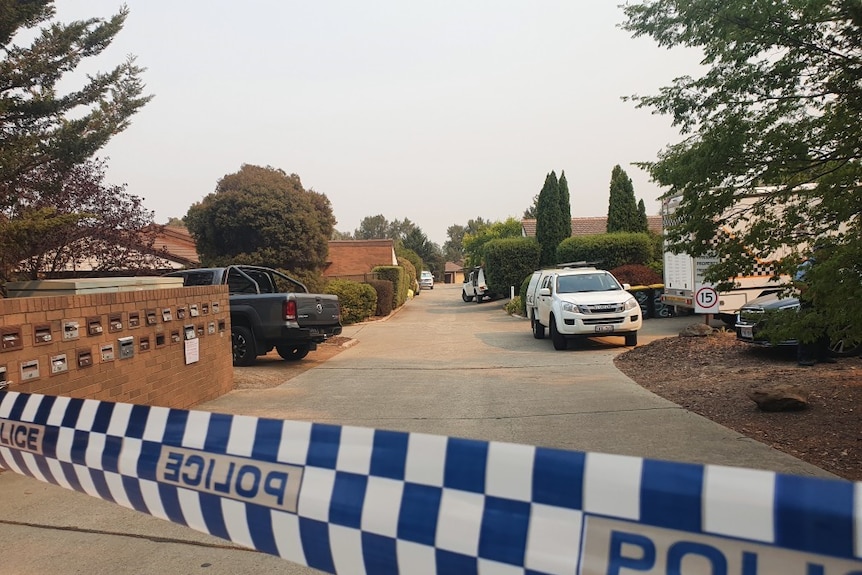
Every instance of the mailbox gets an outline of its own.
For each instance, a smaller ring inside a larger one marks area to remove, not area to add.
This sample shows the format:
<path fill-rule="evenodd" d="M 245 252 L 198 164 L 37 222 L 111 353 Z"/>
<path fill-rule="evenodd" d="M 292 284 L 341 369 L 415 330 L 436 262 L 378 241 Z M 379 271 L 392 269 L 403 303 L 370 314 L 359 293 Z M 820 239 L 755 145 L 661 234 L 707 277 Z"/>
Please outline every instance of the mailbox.
<path fill-rule="evenodd" d="M 209 314 L 209 304 L 207 303 L 202 303 L 201 308 L 202 312 L 204 315 Z"/>
<path fill-rule="evenodd" d="M 21 380 L 26 381 L 37 379 L 40 377 L 39 360 L 30 360 L 28 361 L 21 362 L 20 366 Z"/>
<path fill-rule="evenodd" d="M 178 343 L 181 341 L 180 334 L 179 330 L 172 330 L 171 333 L 171 343 Z"/>
<path fill-rule="evenodd" d="M 197 304 L 193 304 L 189 306 L 189 312 L 191 317 L 197 317 L 201 314 L 199 314 L 199 309 Z"/>
<path fill-rule="evenodd" d="M 181 320 L 185 319 L 186 315 L 186 311 L 185 308 L 178 308 L 177 311 L 177 320 Z"/>
<path fill-rule="evenodd" d="M 168 322 L 172 321 L 172 312 L 170 308 L 166 308 L 162 310 L 162 316 L 163 322 Z M 179 309 L 178 311 L 178 318 L 179 316 Z"/>
<path fill-rule="evenodd" d="M 123 330 L 122 314 L 110 314 L 108 321 L 108 329 L 109 333 L 115 333 Z"/>
<path fill-rule="evenodd" d="M 209 322 L 208 325 L 208 331 L 207 329 L 209 335 L 215 334 L 216 331 L 215 322 Z"/>
<path fill-rule="evenodd" d="M 212 309 L 213 313 L 219 313 L 219 303 L 217 302 L 213 302 L 212 305 Z"/>
<path fill-rule="evenodd" d="M 8 384 L 7 379 L 7 370 L 6 366 L 0 366 L 0 390 Z"/>
<path fill-rule="evenodd" d="M 139 339 L 139 344 L 140 350 L 141 352 L 148 351 L 149 351 L 150 347 L 150 340 L 149 336 L 141 336 Z"/>
<path fill-rule="evenodd" d="M 51 375 L 61 373 L 68 371 L 67 354 L 59 354 L 50 358 L 51 368 Z"/>
<path fill-rule="evenodd" d="M 101 359 L 102 362 L 108 362 L 114 360 L 114 348 L 113 344 L 109 343 L 108 344 L 104 344 L 100 347 Z"/>
<path fill-rule="evenodd" d="M 63 321 L 63 337 L 64 341 L 78 339 L 79 335 L 79 322 L 75 321 Z"/>
<path fill-rule="evenodd" d="M 0 345 L 2 345 L 2 351 L 8 351 L 23 348 L 22 330 L 21 326 L 0 328 Z"/>
<path fill-rule="evenodd" d="M 119 356 L 120 359 L 128 359 L 134 357 L 134 339 L 131 335 L 127 337 L 118 338 Z"/>
<path fill-rule="evenodd" d="M 50 343 L 52 340 L 52 333 L 50 324 L 39 324 L 34 326 L 34 345 L 40 345 Z"/>
<path fill-rule="evenodd" d="M 76 351 L 77 357 L 77 363 L 79 368 L 85 368 L 93 365 L 93 359 L 92 350 L 88 348 L 82 349 Z"/>
<path fill-rule="evenodd" d="M 204 324 L 202 323 L 197 325 L 196 330 L 197 328 L 197 336 L 199 337 L 203 337 L 205 332 L 204 329 Z"/>
<path fill-rule="evenodd" d="M 141 325 L 140 321 L 140 312 L 129 312 L 128 320 L 129 328 L 136 328 Z"/>
<path fill-rule="evenodd" d="M 194 325 L 184 325 L 184 339 L 187 340 L 196 339 L 196 331 Z"/>
<path fill-rule="evenodd" d="M 166 337 L 164 333 L 158 333 L 155 335 L 155 339 L 156 347 L 158 348 L 164 346 L 166 342 Z"/>
<path fill-rule="evenodd" d="M 224 332 L 226 328 L 226 324 L 224 320 L 219 320 L 218 323 L 218 331 L 220 332 Z"/>
<path fill-rule="evenodd" d="M 157 322 L 157 315 L 156 310 L 147 310 L 146 313 L 146 324 L 152 326 L 150 325 L 155 325 Z"/>
<path fill-rule="evenodd" d="M 99 316 L 87 317 L 87 331 L 90 336 L 95 336 L 103 334 L 102 318 Z"/>

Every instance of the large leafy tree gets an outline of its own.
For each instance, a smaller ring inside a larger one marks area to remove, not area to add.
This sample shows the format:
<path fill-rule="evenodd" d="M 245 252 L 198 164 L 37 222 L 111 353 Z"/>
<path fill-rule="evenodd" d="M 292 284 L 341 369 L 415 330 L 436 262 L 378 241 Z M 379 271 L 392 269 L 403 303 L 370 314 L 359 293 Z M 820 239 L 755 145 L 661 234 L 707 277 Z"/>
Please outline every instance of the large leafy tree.
<path fill-rule="evenodd" d="M 134 56 L 108 72 L 89 75 L 80 87 L 67 93 L 61 92 L 59 83 L 86 58 L 96 56 L 107 48 L 122 28 L 128 13 L 125 7 L 109 20 L 91 19 L 64 24 L 51 21 L 55 13 L 53 2 L 48 0 L 25 2 L 10 0 L 0 0 L 0 127 L 0 206 L 14 204 L 20 194 L 17 186 L 23 175 L 40 166 L 51 165 L 53 170 L 65 170 L 90 158 L 115 135 L 129 126 L 130 117 L 152 98 L 143 94 L 142 69 L 135 65 Z M 15 39 L 31 39 L 29 45 L 17 45 Z"/>
<path fill-rule="evenodd" d="M 325 195 L 303 188 L 299 175 L 289 174 L 277 168 L 243 165 L 238 172 L 224 176 L 218 183 L 215 191 L 190 207 L 185 219 L 190 233 L 194 238 L 202 261 L 207 265 L 221 265 L 231 263 L 254 264 L 286 269 L 295 273 L 319 271 L 323 267 L 328 251 L 328 241 L 332 234 L 335 222 L 330 202 Z"/>
<path fill-rule="evenodd" d="M 465 265 L 470 266 L 482 265 L 484 261 L 484 245 L 495 239 L 522 237 L 522 228 L 520 220 L 511 217 L 504 221 L 487 222 L 479 218 L 475 220 L 470 220 L 469 231 L 463 235 L 463 247 L 466 258 Z"/>
<path fill-rule="evenodd" d="M 100 54 L 121 30 L 128 12 L 125 8 L 108 20 L 92 19 L 64 24 L 51 21 L 55 13 L 52 1 L 27 2 L 0 0 L 0 250 L 0 280 L 9 279 L 18 272 L 30 277 L 76 268 L 79 263 L 91 271 L 104 271 L 137 266 L 129 249 L 134 237 L 140 240 L 140 248 L 148 250 L 152 231 L 143 228 L 152 222 L 152 214 L 142 209 L 139 199 L 103 182 L 104 164 L 88 160 L 114 136 L 129 125 L 131 116 L 152 97 L 143 94 L 142 69 L 135 65 L 133 56 L 109 72 L 86 76 L 79 86 L 65 93 L 59 88 L 75 85 L 65 77 L 85 59 Z"/>
<path fill-rule="evenodd" d="M 570 236 L 571 216 L 563 213 L 561 207 L 559 183 L 554 171 L 547 175 L 543 187 L 538 196 L 536 220 L 536 238 L 541 247 L 540 265 L 547 266 L 556 264 L 556 248 L 562 240 Z M 567 235 L 565 219 L 569 220 L 569 232 Z"/>
<path fill-rule="evenodd" d="M 662 47 L 685 46 L 702 50 L 704 71 L 699 77 L 681 76 L 654 96 L 634 97 L 638 104 L 671 116 L 686 138 L 662 151 L 657 161 L 645 164 L 654 180 L 682 199 L 675 213 L 678 224 L 669 230 L 668 239 L 673 248 L 699 254 L 712 249 L 722 260 L 708 271 L 707 278 L 720 281 L 748 272 L 762 259 L 775 259 L 778 272 L 792 272 L 801 260 L 816 251 L 818 264 L 809 272 L 803 297 L 814 301 L 816 314 L 831 327 L 831 335 L 862 339 L 862 322 L 845 320 L 862 317 L 862 220 L 862 5 L 858 2 L 835 0 L 730 0 L 722 3 L 708 0 L 652 0 L 625 5 L 625 28 L 638 36 L 652 36 Z M 734 228 L 735 233 L 715 238 L 719 225 Z"/>
<path fill-rule="evenodd" d="M 32 279 L 40 277 L 54 277 L 61 272 L 75 272 L 79 275 L 125 270 L 151 270 L 160 268 L 153 242 L 160 227 L 152 225 L 153 213 L 144 208 L 140 198 L 126 193 L 124 187 L 104 184 L 104 161 L 90 161 L 57 172 L 47 165 L 35 168 L 17 178 L 16 187 L 20 194 L 15 203 L 0 211 L 0 275 L 7 280 L 19 275 Z"/>
<path fill-rule="evenodd" d="M 648 231 L 643 227 L 643 221 L 640 216 L 632 181 L 625 171 L 618 164 L 613 168 L 611 176 L 607 222 L 607 233 L 622 232 L 644 232 Z"/>

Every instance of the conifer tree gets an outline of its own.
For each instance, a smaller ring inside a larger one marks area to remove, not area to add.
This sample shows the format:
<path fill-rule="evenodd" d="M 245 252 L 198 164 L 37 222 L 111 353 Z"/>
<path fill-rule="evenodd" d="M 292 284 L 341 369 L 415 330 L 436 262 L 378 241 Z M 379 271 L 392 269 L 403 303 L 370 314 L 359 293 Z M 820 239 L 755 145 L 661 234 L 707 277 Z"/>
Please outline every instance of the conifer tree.
<path fill-rule="evenodd" d="M 537 205 L 536 230 L 536 238 L 541 247 L 540 265 L 549 266 L 556 263 L 556 249 L 560 242 L 567 237 L 563 221 L 565 217 L 560 208 L 560 194 L 559 183 L 554 171 L 547 175 L 543 188 L 539 195 Z"/>
<path fill-rule="evenodd" d="M 562 171 L 559 181 L 560 203 L 560 209 L 563 216 L 563 239 L 570 237 L 572 233 L 571 222 L 571 215 L 570 194 L 564 170 Z"/>
<path fill-rule="evenodd" d="M 607 233 L 622 232 L 635 232 L 640 231 L 640 220 L 632 182 L 628 174 L 617 164 L 612 171 L 610 186 L 609 204 L 607 222 Z"/>

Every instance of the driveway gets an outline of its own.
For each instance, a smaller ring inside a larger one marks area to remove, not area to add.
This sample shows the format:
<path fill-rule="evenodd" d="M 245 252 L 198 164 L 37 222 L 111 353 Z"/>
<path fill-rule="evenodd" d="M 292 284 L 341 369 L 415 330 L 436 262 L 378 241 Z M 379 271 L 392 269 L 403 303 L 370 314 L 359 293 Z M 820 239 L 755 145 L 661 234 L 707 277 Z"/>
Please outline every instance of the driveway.
<path fill-rule="evenodd" d="M 499 302 L 463 303 L 457 286 L 440 286 L 424 292 L 389 319 L 346 328 L 346 334 L 360 342 L 307 372 L 289 378 L 287 363 L 284 383 L 272 389 L 234 392 L 199 407 L 208 410 L 421 432 L 649 457 L 762 468 L 799 474 L 826 475 L 822 471 L 686 411 L 642 389 L 613 367 L 613 356 L 624 351 L 621 337 L 593 340 L 575 350 L 554 351 L 550 341 L 533 340 L 527 322 L 502 313 Z M 6 472 L 0 473 L 0 523 L 4 546 L 0 574 L 76 573 L 101 574 L 130 573 L 197 573 L 212 575 L 243 573 L 308 574 L 317 572 L 273 557 L 237 548 L 226 542 L 77 493 Z M 676 333 L 692 319 L 648 320 L 640 336 L 641 343 Z"/>

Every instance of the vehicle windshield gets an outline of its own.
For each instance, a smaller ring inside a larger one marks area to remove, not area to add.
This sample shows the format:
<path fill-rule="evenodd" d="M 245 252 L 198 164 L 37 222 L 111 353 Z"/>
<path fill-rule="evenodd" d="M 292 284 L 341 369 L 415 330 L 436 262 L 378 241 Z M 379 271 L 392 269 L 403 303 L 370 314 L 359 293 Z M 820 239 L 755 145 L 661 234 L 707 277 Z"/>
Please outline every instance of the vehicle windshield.
<path fill-rule="evenodd" d="M 592 274 L 562 275 L 557 278 L 557 293 L 576 293 L 620 290 L 621 287 L 614 277 L 606 273 L 594 273 Z"/>

